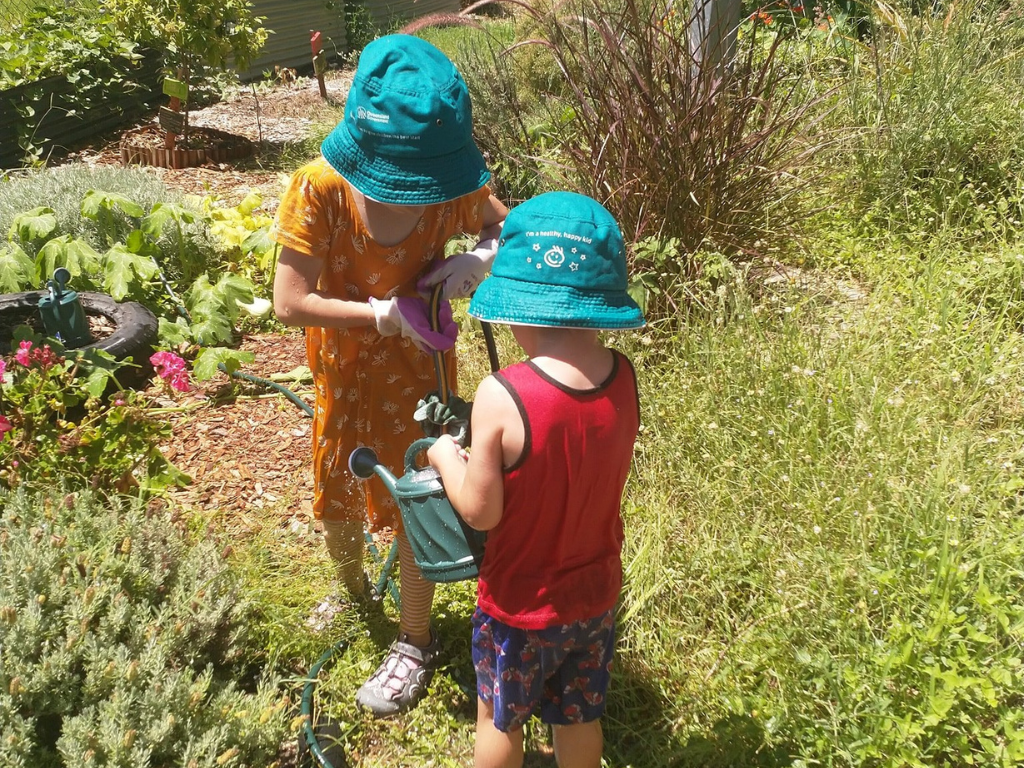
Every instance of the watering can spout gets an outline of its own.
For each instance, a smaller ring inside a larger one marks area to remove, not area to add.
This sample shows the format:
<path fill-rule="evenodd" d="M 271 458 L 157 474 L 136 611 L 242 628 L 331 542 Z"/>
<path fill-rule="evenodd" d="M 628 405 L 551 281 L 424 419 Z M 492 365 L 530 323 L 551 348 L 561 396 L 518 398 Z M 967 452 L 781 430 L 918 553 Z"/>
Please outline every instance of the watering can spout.
<path fill-rule="evenodd" d="M 365 480 L 376 474 L 381 478 L 397 504 L 404 529 L 417 564 L 426 579 L 436 582 L 454 581 L 476 577 L 483 556 L 484 534 L 470 529 L 455 511 L 447 497 L 439 474 L 430 466 L 418 467 L 416 457 L 435 443 L 435 438 L 423 438 L 412 443 L 405 454 L 405 474 L 398 479 L 381 463 L 373 450 L 367 447 L 359 447 L 349 455 L 348 466 L 353 475 Z"/>
<path fill-rule="evenodd" d="M 390 493 L 394 496 L 397 486 L 397 479 L 379 460 L 376 454 L 370 447 L 359 447 L 350 454 L 348 462 L 350 471 L 356 476 L 362 479 L 368 479 L 376 473 L 384 483 Z"/>

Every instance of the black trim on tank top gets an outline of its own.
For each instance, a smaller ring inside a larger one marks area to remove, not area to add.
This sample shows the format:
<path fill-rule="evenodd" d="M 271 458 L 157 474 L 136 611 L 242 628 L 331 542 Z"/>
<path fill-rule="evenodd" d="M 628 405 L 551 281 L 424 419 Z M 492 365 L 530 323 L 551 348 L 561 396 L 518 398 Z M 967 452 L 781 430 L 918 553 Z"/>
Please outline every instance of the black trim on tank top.
<path fill-rule="evenodd" d="M 570 395 L 579 396 L 596 394 L 609 387 L 616 377 L 619 367 L 619 360 L 620 354 L 614 350 L 610 350 L 613 356 L 613 366 L 608 376 L 598 386 L 588 389 L 578 389 L 570 387 L 556 380 L 540 369 L 532 359 L 525 362 L 541 379 L 560 390 Z"/>
<path fill-rule="evenodd" d="M 505 388 L 512 398 L 521 417 L 524 427 L 524 438 L 522 450 L 520 455 L 514 463 L 507 467 L 503 467 L 503 471 L 506 475 L 517 469 L 522 465 L 532 448 L 532 441 L 531 430 L 525 407 L 518 393 L 513 386 L 500 371 L 492 374 L 497 381 Z"/>
<path fill-rule="evenodd" d="M 634 390 L 637 413 L 637 421 L 640 425 L 641 408 L 640 403 L 638 382 L 635 368 L 631 360 L 623 355 L 623 359 L 631 372 L 633 379 Z"/>

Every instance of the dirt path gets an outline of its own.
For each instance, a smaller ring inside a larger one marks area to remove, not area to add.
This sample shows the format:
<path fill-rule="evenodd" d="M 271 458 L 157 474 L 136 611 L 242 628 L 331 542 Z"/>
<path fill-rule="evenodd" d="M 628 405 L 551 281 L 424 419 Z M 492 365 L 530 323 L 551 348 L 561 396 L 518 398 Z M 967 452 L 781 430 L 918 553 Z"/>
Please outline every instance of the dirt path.
<path fill-rule="evenodd" d="M 282 190 L 280 164 L 281 153 L 290 145 L 294 147 L 314 135 L 320 126 L 328 125 L 340 116 L 338 105 L 343 103 L 351 78 L 349 71 L 330 71 L 324 76 L 329 101 L 322 99 L 316 78 L 295 78 L 270 86 L 264 84 L 239 88 L 220 103 L 190 112 L 189 119 L 191 125 L 214 128 L 247 138 L 257 143 L 259 150 L 254 157 L 233 163 L 209 163 L 201 167 L 181 169 L 147 168 L 170 188 L 197 195 L 213 195 L 232 205 L 237 203 L 251 190 L 260 191 L 271 213 Z M 121 165 L 119 139 L 125 128 L 98 139 L 89 146 L 67 156 L 61 162 L 79 162 L 88 165 Z M 156 123 L 156 112 L 138 125 Z"/>

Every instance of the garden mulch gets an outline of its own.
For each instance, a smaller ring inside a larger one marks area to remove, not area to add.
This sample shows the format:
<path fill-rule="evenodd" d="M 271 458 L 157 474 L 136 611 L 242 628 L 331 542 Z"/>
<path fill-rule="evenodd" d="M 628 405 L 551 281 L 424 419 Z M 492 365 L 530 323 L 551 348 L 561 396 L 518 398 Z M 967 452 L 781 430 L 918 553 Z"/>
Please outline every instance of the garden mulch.
<path fill-rule="evenodd" d="M 273 389 L 223 376 L 207 382 L 193 382 L 195 388 L 189 393 L 173 395 L 155 384 L 148 392 L 157 406 L 166 408 L 173 436 L 160 447 L 164 454 L 176 467 L 190 476 L 192 483 L 169 491 L 170 500 L 188 508 L 224 515 L 221 522 L 234 533 L 252 532 L 268 525 L 305 529 L 312 521 L 311 419 L 294 403 Z M 292 331 L 282 334 L 261 334 L 244 336 L 238 349 L 254 353 L 255 361 L 242 367 L 243 372 L 264 379 L 288 373 L 306 364 L 302 331 Z M 314 396 L 309 383 L 282 382 L 312 406 Z"/>
<path fill-rule="evenodd" d="M 248 139 L 257 145 L 257 155 L 236 162 L 207 164 L 191 168 L 173 169 L 141 166 L 161 179 L 169 188 L 193 195 L 212 195 L 230 205 L 238 204 L 251 189 L 261 193 L 265 200 L 264 209 L 273 214 L 277 199 L 283 190 L 281 172 L 272 168 L 275 159 L 287 145 L 301 142 L 309 138 L 317 128 L 339 118 L 337 106 L 343 103 L 351 78 L 349 70 L 331 70 L 325 74 L 326 101 L 322 98 L 316 78 L 289 75 L 272 85 L 240 87 L 220 102 L 188 113 L 190 125 L 203 128 L 211 128 Z M 105 165 L 121 165 L 120 138 L 126 131 L 156 124 L 156 113 L 138 124 L 101 137 L 61 159 L 61 163 L 76 162 L 90 166 Z"/>

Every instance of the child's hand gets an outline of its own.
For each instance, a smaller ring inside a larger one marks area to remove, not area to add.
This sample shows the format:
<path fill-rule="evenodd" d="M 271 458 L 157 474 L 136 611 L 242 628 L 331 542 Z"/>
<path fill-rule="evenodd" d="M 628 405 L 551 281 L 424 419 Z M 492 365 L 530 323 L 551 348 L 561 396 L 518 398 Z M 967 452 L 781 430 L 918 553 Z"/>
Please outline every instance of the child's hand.
<path fill-rule="evenodd" d="M 443 282 L 442 298 L 447 299 L 469 297 L 485 277 L 494 259 L 497 249 L 497 239 L 491 238 L 479 242 L 472 251 L 455 254 L 441 261 L 437 261 L 427 274 L 418 280 L 417 289 L 428 294 L 436 284 Z"/>
<path fill-rule="evenodd" d="M 439 331 L 432 330 L 429 314 L 429 306 L 425 300 L 419 297 L 395 297 L 397 298 L 380 300 L 370 297 L 369 302 L 374 311 L 376 326 L 381 335 L 387 336 L 399 333 L 410 339 L 421 349 L 427 352 L 438 351 L 447 351 L 453 347 L 459 330 L 453 319 L 450 303 L 444 300 L 439 306 Z"/>
<path fill-rule="evenodd" d="M 437 439 L 433 445 L 427 451 L 427 458 L 429 463 L 436 468 L 441 464 L 454 458 L 460 459 L 463 463 L 468 462 L 469 455 L 467 450 L 458 444 L 450 434 L 442 434 Z"/>

